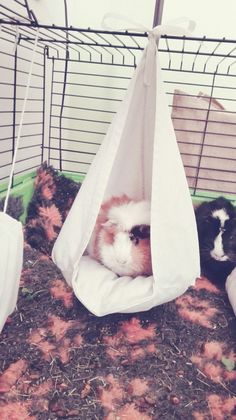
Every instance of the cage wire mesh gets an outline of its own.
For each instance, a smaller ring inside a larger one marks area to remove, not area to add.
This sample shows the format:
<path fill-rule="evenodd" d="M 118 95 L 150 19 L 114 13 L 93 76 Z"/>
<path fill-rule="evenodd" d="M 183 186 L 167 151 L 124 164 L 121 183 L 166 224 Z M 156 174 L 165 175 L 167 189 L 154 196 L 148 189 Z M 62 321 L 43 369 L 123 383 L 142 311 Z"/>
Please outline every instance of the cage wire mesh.
<path fill-rule="evenodd" d="M 36 61 L 34 67 L 15 173 L 15 183 L 20 174 L 30 173 L 45 161 L 61 171 L 85 175 L 123 98 L 131 78 L 147 42 L 147 33 L 116 32 L 39 24 L 34 14 L 29 8 L 27 2 L 14 0 L 0 4 L 0 22 L 1 26 L 0 41 L 0 84 L 1 90 L 0 99 L 1 130 L 0 135 L 0 174 L 1 190 L 5 189 L 4 182 L 8 178 L 19 124 L 19 118 L 23 101 L 32 48 L 37 28 L 40 30 Z M 167 36 L 162 36 L 159 45 L 160 58 L 167 96 L 178 143 L 192 195 L 196 197 L 213 197 L 221 194 L 235 198 L 236 188 L 236 40 Z"/>

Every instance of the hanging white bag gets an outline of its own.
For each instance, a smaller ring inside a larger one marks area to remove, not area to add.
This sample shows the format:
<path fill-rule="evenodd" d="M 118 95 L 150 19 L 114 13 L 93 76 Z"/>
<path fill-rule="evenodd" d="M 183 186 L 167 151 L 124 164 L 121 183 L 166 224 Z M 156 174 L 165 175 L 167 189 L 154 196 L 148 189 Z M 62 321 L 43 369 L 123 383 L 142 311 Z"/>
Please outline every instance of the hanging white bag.
<path fill-rule="evenodd" d="M 194 212 L 183 166 L 176 141 L 163 85 L 156 43 L 162 33 L 183 33 L 183 29 L 166 25 L 154 28 L 149 34 L 149 41 L 122 103 L 92 164 L 55 243 L 52 254 L 53 260 L 61 270 L 66 280 L 72 287 L 77 298 L 93 313 L 98 316 L 119 312 L 132 312 L 143 311 L 171 300 L 182 294 L 193 283 L 200 273 L 198 239 Z M 133 278 L 127 276 L 119 277 L 101 264 L 85 254 L 102 202 L 112 196 L 118 196 L 124 194 L 134 198 L 151 200 L 151 246 L 153 275 L 148 277 L 140 276 Z"/>
<path fill-rule="evenodd" d="M 8 316 L 14 311 L 18 295 L 19 283 L 23 259 L 23 232 L 21 223 L 9 216 L 5 213 L 1 212 L 0 215 L 0 268 L 1 272 L 0 285 L 0 333 L 4 325 Z"/>
<path fill-rule="evenodd" d="M 226 282 L 225 287 L 228 297 L 230 303 L 234 312 L 234 313 L 236 317 L 236 268 L 234 268 L 231 273 L 227 278 Z"/>
<path fill-rule="evenodd" d="M 38 39 L 38 31 L 37 33 L 34 44 L 28 77 L 24 100 L 21 114 L 13 159 L 4 206 L 3 212 L 0 212 L 0 282 L 0 333 L 8 317 L 14 310 L 16 305 L 19 287 L 19 284 L 23 261 L 23 231 L 21 222 L 18 221 L 8 215 L 7 210 L 9 196 L 12 183 L 17 153 L 19 146 L 24 114 L 28 96 L 34 60 Z M 16 38 L 18 38 L 18 30 L 17 34 Z"/>

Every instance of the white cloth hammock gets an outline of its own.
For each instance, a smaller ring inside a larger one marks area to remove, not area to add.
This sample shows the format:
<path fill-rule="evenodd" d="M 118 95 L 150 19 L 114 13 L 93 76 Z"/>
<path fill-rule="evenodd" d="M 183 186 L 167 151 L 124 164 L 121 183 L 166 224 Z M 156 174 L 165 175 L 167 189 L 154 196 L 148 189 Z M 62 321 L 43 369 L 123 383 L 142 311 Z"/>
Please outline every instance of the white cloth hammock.
<path fill-rule="evenodd" d="M 234 268 L 230 275 L 227 278 L 225 286 L 228 296 L 229 300 L 235 315 L 236 317 L 236 268 Z"/>
<path fill-rule="evenodd" d="M 61 270 L 66 280 L 72 287 L 77 298 L 93 313 L 98 316 L 119 312 L 130 312 L 143 311 L 171 300 L 182 294 L 189 286 L 194 284 L 196 278 L 200 273 L 198 240 L 194 212 L 188 187 L 171 120 L 163 85 L 156 43 L 162 33 L 183 33 L 183 29 L 168 25 L 155 28 L 149 33 L 149 41 L 129 86 L 125 97 L 91 166 L 55 243 L 52 254 L 53 260 Z M 151 201 L 151 244 L 153 276 L 132 278 L 127 276 L 119 277 L 101 264 L 84 254 L 92 233 L 101 204 L 104 200 L 122 194 L 141 199 L 145 198 Z"/>
<path fill-rule="evenodd" d="M 26 87 L 24 100 L 20 118 L 18 132 L 12 165 L 8 185 L 3 212 L 0 212 L 0 295 L 0 333 L 5 323 L 7 318 L 14 310 L 16 305 L 19 287 L 19 284 L 23 261 L 23 235 L 22 224 L 7 214 L 7 209 L 8 203 L 16 161 L 17 153 L 19 146 L 24 116 L 30 85 L 31 78 L 37 45 L 39 32 L 37 31 L 33 47 L 29 73 Z M 18 29 L 16 35 L 16 45 L 18 38 Z"/>

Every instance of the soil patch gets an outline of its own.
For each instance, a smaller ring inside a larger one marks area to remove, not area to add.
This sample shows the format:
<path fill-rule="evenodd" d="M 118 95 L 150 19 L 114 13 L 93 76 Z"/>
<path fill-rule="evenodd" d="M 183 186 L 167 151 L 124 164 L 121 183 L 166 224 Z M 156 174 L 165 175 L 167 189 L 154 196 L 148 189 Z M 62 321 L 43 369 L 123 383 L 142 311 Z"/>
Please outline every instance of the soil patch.
<path fill-rule="evenodd" d="M 206 278 L 198 279 L 196 286 L 174 301 L 146 312 L 133 314 L 118 314 L 97 318 L 87 311 L 78 301 L 49 257 L 26 245 L 17 309 L 9 318 L 0 337 L 1 358 L 0 363 L 0 420 L 35 419 L 41 420 L 68 419 L 140 420 L 159 419 L 171 420 L 236 419 L 236 320 L 225 292 L 216 288 Z"/>

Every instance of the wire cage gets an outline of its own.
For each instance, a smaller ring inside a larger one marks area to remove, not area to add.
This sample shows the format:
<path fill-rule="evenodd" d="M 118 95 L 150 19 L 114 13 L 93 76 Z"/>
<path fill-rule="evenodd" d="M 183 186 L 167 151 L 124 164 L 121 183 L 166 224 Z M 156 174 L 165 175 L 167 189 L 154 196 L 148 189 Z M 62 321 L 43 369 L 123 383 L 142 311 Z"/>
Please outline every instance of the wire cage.
<path fill-rule="evenodd" d="M 27 1 L 19 0 L 12 0 L 0 3 L 0 23 L 1 27 L 0 40 L 0 111 L 1 119 L 0 142 L 0 191 L 4 194 L 13 156 L 33 45 L 38 29 L 39 33 L 36 58 L 30 86 L 30 93 L 25 114 L 13 185 L 19 185 L 27 177 L 33 178 L 35 169 L 45 160 L 56 169 L 82 180 L 92 161 L 122 100 L 135 68 L 147 43 L 147 34 L 122 31 L 107 31 L 39 24 L 35 15 L 29 8 Z M 193 199 L 206 199 L 221 195 L 234 199 L 236 192 L 236 40 L 170 36 L 162 36 L 159 43 L 160 60 L 173 123 L 187 178 Z"/>

